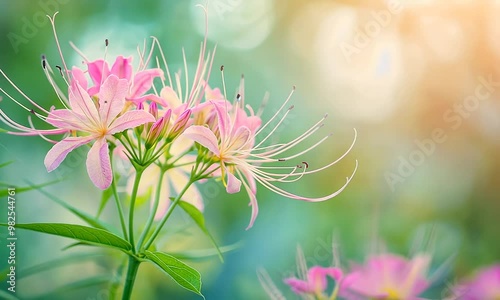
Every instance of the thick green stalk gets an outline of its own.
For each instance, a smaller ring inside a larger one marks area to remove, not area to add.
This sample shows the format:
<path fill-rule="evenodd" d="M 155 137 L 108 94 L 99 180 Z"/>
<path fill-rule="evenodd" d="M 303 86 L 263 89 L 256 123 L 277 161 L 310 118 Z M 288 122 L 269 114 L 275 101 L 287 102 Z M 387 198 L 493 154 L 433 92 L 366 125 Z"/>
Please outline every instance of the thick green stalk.
<path fill-rule="evenodd" d="M 134 240 L 134 215 L 135 203 L 137 195 L 137 193 L 139 185 L 144 169 L 140 168 L 136 168 L 136 174 L 133 187 L 133 190 L 131 195 L 129 217 L 129 240 L 132 246 L 132 250 L 135 255 L 136 252 Z"/>
<path fill-rule="evenodd" d="M 123 293 L 122 300 L 128 300 L 131 298 L 133 286 L 134 286 L 135 280 L 138 270 L 140 262 L 141 261 L 137 260 L 134 256 L 129 256 L 129 261 L 126 279 L 125 282 L 124 292 Z"/>

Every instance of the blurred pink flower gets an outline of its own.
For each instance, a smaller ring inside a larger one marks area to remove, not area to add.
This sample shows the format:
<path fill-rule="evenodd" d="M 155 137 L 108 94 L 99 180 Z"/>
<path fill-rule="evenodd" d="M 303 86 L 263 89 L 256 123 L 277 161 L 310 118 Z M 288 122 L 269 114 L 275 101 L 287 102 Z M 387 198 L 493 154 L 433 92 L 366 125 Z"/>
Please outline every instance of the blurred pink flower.
<path fill-rule="evenodd" d="M 480 270 L 477 273 L 472 279 L 465 281 L 453 290 L 454 298 L 452 299 L 469 300 L 482 300 L 486 299 L 491 300 L 500 299 L 500 265 L 497 264 Z"/>
<path fill-rule="evenodd" d="M 369 258 L 365 265 L 361 266 L 355 266 L 352 272 L 345 276 L 342 284 L 341 295 L 347 299 L 363 299 L 367 298 L 374 299 L 407 299 L 405 300 L 417 299 L 420 294 L 428 288 L 429 282 L 426 277 L 426 273 L 430 262 L 430 257 L 427 255 L 417 255 L 411 260 L 392 254 L 383 254 Z"/>
<path fill-rule="evenodd" d="M 292 291 L 297 294 L 307 294 L 318 295 L 324 293 L 327 288 L 327 276 L 328 276 L 335 280 L 336 284 L 338 284 L 342 278 L 343 275 L 341 269 L 332 267 L 326 268 L 318 266 L 314 266 L 307 271 L 307 280 L 302 280 L 294 277 L 285 279 L 284 282 L 291 287 Z"/>
<path fill-rule="evenodd" d="M 70 136 L 55 144 L 46 155 L 44 163 L 49 173 L 57 168 L 71 151 L 83 145 L 94 142 L 88 154 L 86 163 L 89 176 L 93 183 L 100 189 L 105 189 L 110 186 L 113 177 L 112 173 L 107 140 L 114 134 L 155 120 L 153 116 L 147 112 L 140 110 L 122 112 L 125 105 L 125 98 L 127 91 L 127 81 L 111 74 L 103 83 L 97 95 L 98 102 L 95 103 L 85 89 L 75 80 L 69 89 L 69 105 L 67 109 L 52 110 L 47 117 L 46 122 L 56 127 L 77 132 L 81 136 Z"/>

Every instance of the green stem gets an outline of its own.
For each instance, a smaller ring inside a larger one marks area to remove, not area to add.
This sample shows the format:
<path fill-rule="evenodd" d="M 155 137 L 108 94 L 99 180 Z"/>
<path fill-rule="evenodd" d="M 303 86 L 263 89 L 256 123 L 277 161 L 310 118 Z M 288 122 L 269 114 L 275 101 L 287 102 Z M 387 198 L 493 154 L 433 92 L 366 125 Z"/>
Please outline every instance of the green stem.
<path fill-rule="evenodd" d="M 137 244 L 137 249 L 140 250 L 147 235 L 150 230 L 156 214 L 158 208 L 161 189 L 163 180 L 165 173 L 166 172 L 162 169 L 160 173 L 160 174 L 155 197 L 152 210 L 148 219 L 144 230 L 141 235 Z M 168 199 L 163 199 L 166 200 Z"/>
<path fill-rule="evenodd" d="M 125 239 L 128 240 L 127 232 L 124 215 L 122 207 L 119 196 L 118 195 L 116 184 L 116 179 L 113 173 L 112 189 L 113 193 L 113 194 L 118 211 L 120 219 L 120 221 L 123 233 Z"/>
<path fill-rule="evenodd" d="M 124 292 L 123 293 L 122 300 L 128 300 L 131 298 L 132 290 L 134 285 L 140 262 L 141 261 L 137 260 L 134 256 L 129 256 L 129 261 L 126 279 L 125 282 Z"/>
<path fill-rule="evenodd" d="M 154 241 L 163 227 L 166 222 L 172 213 L 174 209 L 184 194 L 188 189 L 194 182 L 193 178 L 192 177 L 170 206 L 167 212 L 145 245 L 144 249 L 148 249 Z"/>
<path fill-rule="evenodd" d="M 138 188 L 139 186 L 140 180 L 144 170 L 142 167 L 138 167 L 137 169 L 136 167 L 136 174 L 134 182 L 133 189 L 131 196 L 130 208 L 129 215 L 129 240 L 132 246 L 132 250 L 135 255 L 136 251 L 134 241 L 134 228 L 133 224 L 134 220 L 134 211 Z"/>

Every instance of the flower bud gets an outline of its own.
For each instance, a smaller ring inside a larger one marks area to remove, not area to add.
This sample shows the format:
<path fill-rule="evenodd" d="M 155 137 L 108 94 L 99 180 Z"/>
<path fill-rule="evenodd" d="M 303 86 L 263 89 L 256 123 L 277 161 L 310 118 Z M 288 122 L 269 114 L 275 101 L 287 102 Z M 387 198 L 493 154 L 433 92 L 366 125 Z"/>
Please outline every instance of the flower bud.
<path fill-rule="evenodd" d="M 168 134 L 167 139 L 172 140 L 174 139 L 184 131 L 189 120 L 192 112 L 191 109 L 187 109 L 178 117 L 172 128 Z"/>
<path fill-rule="evenodd" d="M 160 140 L 163 138 L 169 126 L 168 127 L 170 120 L 171 114 L 171 110 L 169 109 L 165 114 L 163 117 L 158 120 L 153 124 L 148 132 L 146 139 L 145 145 L 146 149 L 149 149 L 155 146 L 158 142 Z"/>

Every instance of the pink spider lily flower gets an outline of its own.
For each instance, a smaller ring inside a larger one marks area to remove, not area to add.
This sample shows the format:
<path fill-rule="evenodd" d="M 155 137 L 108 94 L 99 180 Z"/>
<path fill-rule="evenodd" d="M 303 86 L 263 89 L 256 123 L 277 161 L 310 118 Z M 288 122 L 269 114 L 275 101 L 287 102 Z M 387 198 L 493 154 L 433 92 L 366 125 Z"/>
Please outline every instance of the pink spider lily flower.
<path fill-rule="evenodd" d="M 453 299 L 468 300 L 500 299 L 500 265 L 497 264 L 480 270 L 477 273 L 474 277 L 470 279 L 465 281 L 453 290 Z"/>
<path fill-rule="evenodd" d="M 338 268 L 330 267 L 326 268 L 318 266 L 314 266 L 308 270 L 307 274 L 307 278 L 304 280 L 293 277 L 285 279 L 284 282 L 289 285 L 293 292 L 300 295 L 302 294 L 321 295 L 326 291 L 327 287 L 327 277 L 330 277 L 335 280 L 336 283 L 339 283 L 343 275 L 342 271 Z"/>
<path fill-rule="evenodd" d="M 265 125 L 261 126 L 261 119 L 250 111 L 249 116 L 244 109 L 243 81 L 235 105 L 220 105 L 215 102 L 211 101 L 215 117 L 212 122 L 208 121 L 208 126 L 194 125 L 186 129 L 184 135 L 207 149 L 212 154 L 212 162 L 219 164 L 220 175 L 228 193 L 236 193 L 240 191 L 242 184 L 248 195 L 252 209 L 251 219 L 247 229 L 252 227 L 258 213 L 258 206 L 256 196 L 257 182 L 274 192 L 280 195 L 293 199 L 315 202 L 327 200 L 339 194 L 348 184 L 354 175 L 357 167 L 357 162 L 354 171 L 345 184 L 338 190 L 326 196 L 314 198 L 297 195 L 278 187 L 275 183 L 289 183 L 297 181 L 305 175 L 316 173 L 333 165 L 345 156 L 353 147 L 355 139 L 348 150 L 337 160 L 315 170 L 309 170 L 306 161 L 301 165 L 289 167 L 277 166 L 262 166 L 266 163 L 284 162 L 303 155 L 316 147 L 326 140 L 328 135 L 306 150 L 287 156 L 282 154 L 292 149 L 313 134 L 322 126 L 323 118 L 317 123 L 301 135 L 289 142 L 268 146 L 261 145 L 270 138 L 286 117 L 293 107 L 287 110 L 274 128 L 255 146 L 255 140 L 272 122 L 284 108 L 291 97 L 293 91 L 278 111 Z"/>
<path fill-rule="evenodd" d="M 53 146 L 46 155 L 44 163 L 49 173 L 57 168 L 70 152 L 83 145 L 93 142 L 86 160 L 87 171 L 92 182 L 100 189 L 105 189 L 109 187 L 113 179 L 107 139 L 112 138 L 112 135 L 156 120 L 147 112 L 140 110 L 122 112 L 125 105 L 125 98 L 128 87 L 127 80 L 121 79 L 114 75 L 110 75 L 103 83 L 97 95 L 98 103 L 95 103 L 85 89 L 75 80 L 69 90 L 69 105 L 67 109 L 59 109 L 51 111 L 47 117 L 46 122 L 56 127 L 77 132 L 81 135 L 67 137 Z"/>
<path fill-rule="evenodd" d="M 84 71 L 78 68 L 74 67 L 71 72 L 74 79 L 85 89 L 86 89 L 91 97 L 99 93 L 101 87 L 105 79 L 111 75 L 115 75 L 120 79 L 125 79 L 127 82 L 127 89 L 126 100 L 131 101 L 137 104 L 141 103 L 148 99 L 159 101 L 157 96 L 153 94 L 145 94 L 153 87 L 153 80 L 158 77 L 163 79 L 163 72 L 160 68 L 145 69 L 144 65 L 139 71 L 134 72 L 131 63 L 133 58 L 131 57 L 126 58 L 122 56 L 118 56 L 110 69 L 106 60 L 100 59 L 89 62 L 88 59 L 79 52 L 87 63 L 88 73 L 94 85 L 88 88 L 87 87 L 88 83 Z"/>
<path fill-rule="evenodd" d="M 348 299 L 388 299 L 386 300 L 405 299 L 409 300 L 415 299 L 429 287 L 429 281 L 426 277 L 426 273 L 430 262 L 430 256 L 426 255 L 417 255 L 411 261 L 399 256 L 390 254 L 383 254 L 369 258 L 365 265 L 361 266 L 355 266 L 352 272 L 347 275 L 344 279 L 341 295 Z"/>

